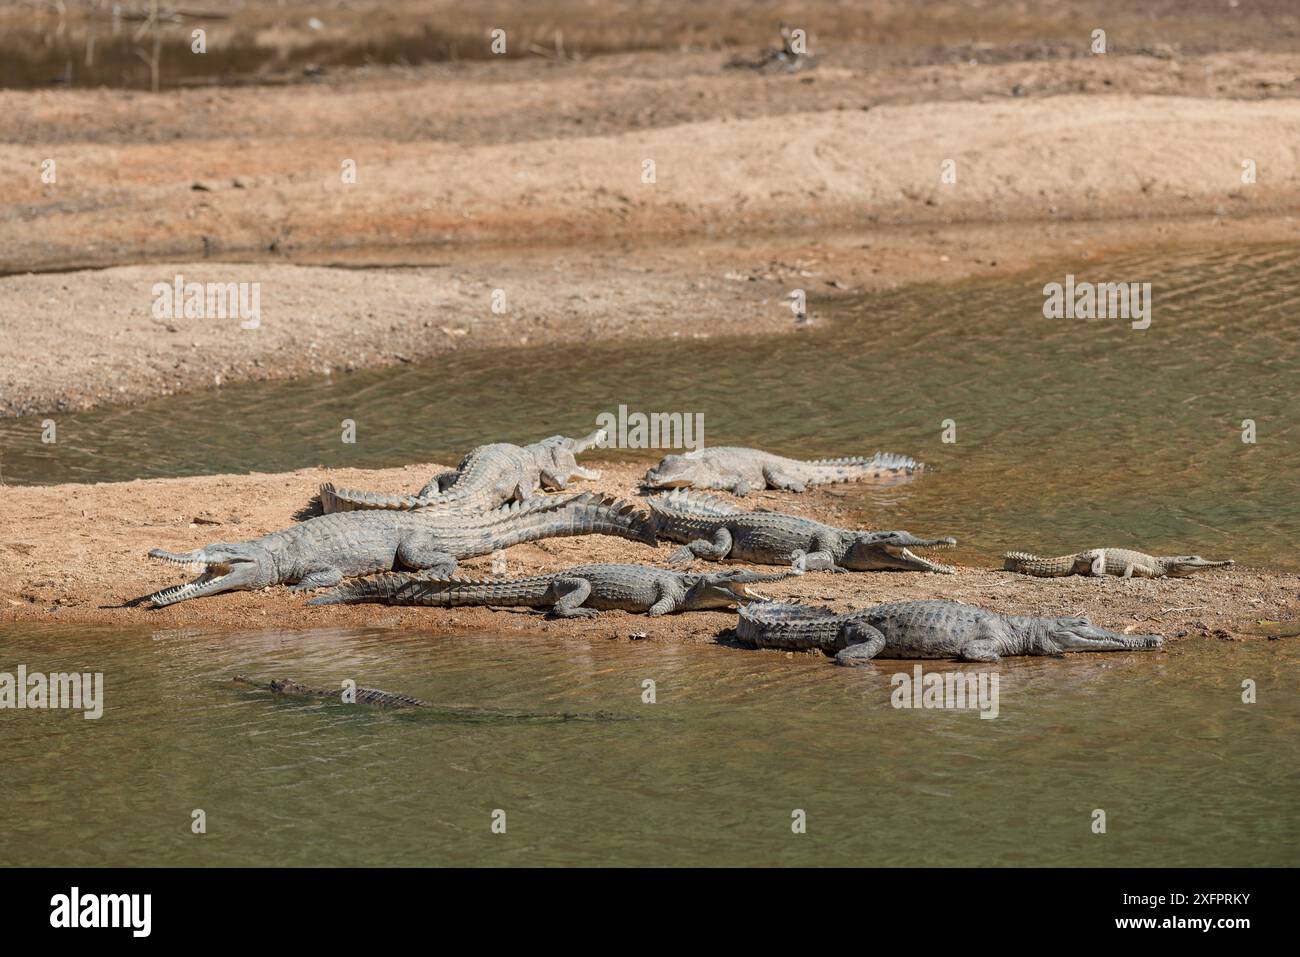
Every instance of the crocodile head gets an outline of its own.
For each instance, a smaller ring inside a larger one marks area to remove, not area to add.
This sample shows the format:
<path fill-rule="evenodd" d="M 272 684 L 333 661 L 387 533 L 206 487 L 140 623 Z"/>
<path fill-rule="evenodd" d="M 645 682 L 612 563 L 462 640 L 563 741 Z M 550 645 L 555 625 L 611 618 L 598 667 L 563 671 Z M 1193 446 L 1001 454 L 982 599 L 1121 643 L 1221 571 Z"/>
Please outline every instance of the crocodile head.
<path fill-rule="evenodd" d="M 950 537 L 941 539 L 921 539 L 905 531 L 884 531 L 880 532 L 859 532 L 847 533 L 849 544 L 846 554 L 838 562 L 842 567 L 857 571 L 888 570 L 925 571 L 952 574 L 954 570 L 950 567 L 930 560 L 916 554 L 912 549 L 950 548 L 956 544 L 956 540 Z"/>
<path fill-rule="evenodd" d="M 789 573 L 767 574 L 740 569 L 716 573 L 683 575 L 687 594 L 679 610 L 695 610 L 711 608 L 726 608 L 752 601 L 764 602 L 771 600 L 748 586 L 754 583 L 779 580 L 789 577 Z"/>
<path fill-rule="evenodd" d="M 148 553 L 151 558 L 187 566 L 198 565 L 203 567 L 197 578 L 190 582 L 166 588 L 149 595 L 147 599 L 152 606 L 157 608 L 194 598 L 235 590 L 257 589 L 277 583 L 278 577 L 272 556 L 265 548 L 247 543 L 218 543 L 187 553 L 173 553 L 160 549 L 153 549 Z"/>
<path fill-rule="evenodd" d="M 1196 555 L 1179 556 L 1162 557 L 1166 575 L 1172 577 L 1187 577 L 1196 572 L 1212 568 L 1232 566 L 1233 560 L 1214 561 L 1205 559 Z"/>
<path fill-rule="evenodd" d="M 692 457 L 688 454 L 670 454 L 665 456 L 658 465 L 648 470 L 643 481 L 646 486 L 657 488 L 668 488 L 689 487 L 708 484 L 710 468 L 708 464 Z"/>
<path fill-rule="evenodd" d="M 598 479 L 601 472 L 583 468 L 577 463 L 576 455 L 596 446 L 606 439 L 607 433 L 605 429 L 597 429 L 583 438 L 571 438 L 559 435 L 550 437 L 538 443 L 539 450 L 534 450 L 533 455 L 541 471 L 541 484 L 550 490 L 562 489 L 573 475 L 590 479 Z"/>
<path fill-rule="evenodd" d="M 1125 635 L 1094 625 L 1087 617 L 1061 617 L 1038 620 L 1045 622 L 1045 633 L 1041 636 L 1040 645 L 1043 653 L 1121 651 L 1148 650 L 1160 648 L 1163 644 L 1163 637 L 1156 635 Z"/>

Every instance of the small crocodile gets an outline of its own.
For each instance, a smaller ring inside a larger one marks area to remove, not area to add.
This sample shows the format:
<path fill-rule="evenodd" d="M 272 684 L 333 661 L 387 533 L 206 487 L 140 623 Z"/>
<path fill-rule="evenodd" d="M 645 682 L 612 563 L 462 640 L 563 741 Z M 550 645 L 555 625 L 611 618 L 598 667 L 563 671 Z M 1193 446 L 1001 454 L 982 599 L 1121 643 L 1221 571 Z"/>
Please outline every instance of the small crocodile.
<path fill-rule="evenodd" d="M 877 453 L 873 456 L 802 461 L 749 448 L 735 447 L 711 447 L 683 454 L 669 454 L 645 474 L 644 484 L 654 488 L 689 488 L 723 490 L 739 496 L 767 488 L 801 492 L 812 486 L 870 479 L 903 480 L 926 467 L 910 458 L 890 453 Z"/>
<path fill-rule="evenodd" d="M 153 548 L 150 557 L 179 564 L 201 564 L 205 568 L 195 580 L 158 591 L 145 598 L 154 608 L 232 590 L 263 588 L 278 583 L 292 584 L 295 591 L 338 585 L 345 578 L 407 568 L 444 576 L 454 573 L 458 559 L 482 555 L 520 543 L 546 538 L 601 534 L 616 536 L 653 545 L 657 543 L 650 518 L 631 504 L 601 493 L 588 492 L 573 496 L 535 499 L 486 513 L 358 511 L 320 516 L 244 543 L 217 543 L 182 554 Z"/>
<path fill-rule="evenodd" d="M 1004 555 L 1004 569 L 1040 577 L 1062 577 L 1070 575 L 1098 576 L 1109 575 L 1129 578 L 1186 577 L 1203 570 L 1234 565 L 1232 560 L 1216 561 L 1206 560 L 1197 555 L 1175 556 L 1153 556 L 1136 550 L 1109 548 L 1100 548 L 1052 558 L 1044 558 L 1025 552 L 1009 552 Z"/>
<path fill-rule="evenodd" d="M 492 509 L 513 500 L 526 501 L 539 488 L 551 491 L 563 490 L 574 476 L 590 480 L 599 479 L 601 472 L 578 466 L 575 456 L 599 443 L 605 436 L 605 430 L 598 430 L 581 439 L 554 436 L 526 446 L 501 443 L 479 446 L 466 455 L 456 470 L 441 473 L 433 478 L 414 497 L 335 488 L 331 482 L 319 487 L 322 513 L 372 509 L 403 510 L 426 509 Z"/>
<path fill-rule="evenodd" d="M 794 572 L 766 574 L 741 569 L 713 574 L 684 574 L 646 565 L 605 563 L 578 566 L 549 574 L 512 579 L 436 578 L 402 573 L 388 574 L 348 583 L 308 601 L 309 605 L 372 603 L 449 607 L 473 605 L 518 606 L 549 609 L 551 615 L 560 618 L 595 617 L 603 610 L 621 610 L 658 616 L 674 612 L 729 608 L 746 601 L 766 599 L 748 587 L 752 583 L 782 580 Z"/>
<path fill-rule="evenodd" d="M 860 665 L 875 657 L 938 659 L 990 662 L 1009 655 L 1062 655 L 1066 652 L 1134 651 L 1160 648 L 1164 640 L 1158 635 L 1123 635 L 1094 625 L 1085 617 L 1008 616 L 975 606 L 943 600 L 893 602 L 840 615 L 824 607 L 779 603 L 742 606 L 735 634 L 740 641 L 755 647 L 803 650 L 818 649 L 833 656 L 840 665 Z"/>
<path fill-rule="evenodd" d="M 687 544 L 670 555 L 669 562 L 687 561 L 694 557 L 712 560 L 729 559 L 760 564 L 791 564 L 795 569 L 845 571 L 896 570 L 953 573 L 953 569 L 915 554 L 911 549 L 949 547 L 957 543 L 954 538 L 920 539 L 905 531 L 858 531 L 843 529 L 789 514 L 765 511 L 744 512 L 714 497 L 681 490 L 647 498 L 658 536 Z"/>

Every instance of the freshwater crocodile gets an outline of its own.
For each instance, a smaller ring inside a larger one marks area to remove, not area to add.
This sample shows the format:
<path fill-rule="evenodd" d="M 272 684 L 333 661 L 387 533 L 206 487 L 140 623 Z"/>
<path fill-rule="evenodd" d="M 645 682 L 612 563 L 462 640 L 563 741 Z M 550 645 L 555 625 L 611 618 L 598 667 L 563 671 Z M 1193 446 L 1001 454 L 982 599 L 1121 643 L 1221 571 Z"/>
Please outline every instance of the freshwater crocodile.
<path fill-rule="evenodd" d="M 267 682 L 259 682 L 243 674 L 234 676 L 234 682 L 280 694 L 327 699 L 343 701 L 343 688 L 331 689 L 313 688 L 292 680 L 284 680 L 272 679 Z M 384 708 L 428 708 L 433 706 L 420 699 L 400 694 L 370 688 L 356 687 L 353 703 Z"/>
<path fill-rule="evenodd" d="M 766 599 L 748 587 L 752 583 L 782 580 L 795 572 L 765 574 L 743 569 L 709 574 L 685 574 L 645 565 L 604 563 L 578 566 L 549 574 L 510 579 L 433 578 L 420 574 L 387 574 L 345 584 L 306 602 L 310 605 L 372 603 L 449 607 L 473 605 L 518 606 L 549 609 L 550 615 L 561 618 L 596 617 L 603 610 L 621 610 L 658 616 L 674 612 L 729 608 L 746 601 Z"/>
<path fill-rule="evenodd" d="M 744 512 L 714 497 L 681 490 L 648 498 L 656 533 L 664 539 L 687 543 L 670 556 L 669 562 L 688 561 L 692 557 L 714 560 L 729 559 L 760 564 L 791 564 L 797 569 L 843 571 L 895 570 L 953 573 L 953 569 L 915 554 L 911 549 L 948 547 L 956 544 L 955 538 L 920 539 L 905 531 L 858 531 L 843 529 L 789 514 L 766 511 Z"/>
<path fill-rule="evenodd" d="M 586 469 L 577 464 L 575 456 L 604 440 L 606 430 L 598 430 L 581 439 L 554 436 L 526 446 L 498 443 L 479 446 L 466 455 L 456 470 L 441 473 L 433 478 L 414 496 L 396 495 L 336 488 L 329 482 L 320 487 L 321 508 L 324 513 L 371 509 L 407 510 L 420 509 L 492 509 L 512 500 L 525 501 L 539 488 L 551 491 L 563 490 L 574 476 L 590 480 L 599 479 L 600 471 Z"/>
<path fill-rule="evenodd" d="M 1097 576 L 1109 575 L 1127 578 L 1187 577 L 1196 572 L 1212 568 L 1232 566 L 1233 560 L 1216 561 L 1206 560 L 1197 555 L 1175 556 L 1153 556 L 1136 550 L 1109 548 L 1098 548 L 1058 557 L 1044 558 L 1025 552 L 1009 552 L 1004 555 L 1004 569 L 1040 577 L 1061 577 L 1075 574 Z"/>
<path fill-rule="evenodd" d="M 1094 625 L 1085 617 L 1007 616 L 975 606 L 943 600 L 921 600 L 884 604 L 839 615 L 824 607 L 777 603 L 741 607 L 736 636 L 744 643 L 757 647 L 804 650 L 817 649 L 834 656 L 840 665 L 860 665 L 875 657 L 938 659 L 954 658 L 966 661 L 993 662 L 1006 655 L 1062 655 L 1066 652 L 1133 651 L 1160 648 L 1164 640 L 1158 635 L 1123 635 Z"/>
<path fill-rule="evenodd" d="M 811 486 L 862 480 L 906 477 L 927 467 L 910 458 L 890 453 L 877 453 L 873 456 L 803 461 L 748 448 L 736 447 L 711 447 L 683 454 L 669 454 L 645 474 L 644 483 L 652 488 L 688 488 L 724 490 L 738 496 L 766 488 L 802 492 Z"/>
<path fill-rule="evenodd" d="M 607 712 L 534 712 L 473 707 L 469 706 L 436 704 L 405 695 L 357 686 L 353 703 L 379 708 L 424 709 L 455 717 L 473 719 L 546 720 L 570 721 L 575 720 L 598 721 L 623 720 Z M 280 695 L 338 701 L 343 702 L 343 689 L 323 689 L 308 686 L 292 680 L 272 679 L 266 682 L 260 682 L 245 675 L 235 675 L 233 682 Z"/>
<path fill-rule="evenodd" d="M 155 607 L 232 590 L 261 588 L 278 583 L 292 584 L 295 591 L 338 585 L 341 579 L 406 568 L 444 576 L 454 573 L 458 559 L 482 555 L 520 543 L 546 538 L 604 534 L 656 545 L 652 521 L 633 505 L 606 494 L 588 492 L 574 496 L 535 499 L 485 513 L 360 511 L 323 515 L 244 543 L 218 543 L 183 554 L 153 548 L 150 557 L 179 564 L 203 564 L 205 570 L 193 581 L 160 590 L 145 598 Z"/>

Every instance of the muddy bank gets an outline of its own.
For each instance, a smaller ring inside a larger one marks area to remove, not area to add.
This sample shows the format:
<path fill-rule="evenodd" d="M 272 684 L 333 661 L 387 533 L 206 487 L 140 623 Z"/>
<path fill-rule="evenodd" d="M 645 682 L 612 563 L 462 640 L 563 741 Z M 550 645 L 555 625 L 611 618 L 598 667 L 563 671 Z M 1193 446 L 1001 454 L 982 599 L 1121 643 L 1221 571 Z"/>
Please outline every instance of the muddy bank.
<path fill-rule="evenodd" d="M 645 633 L 649 640 L 681 643 L 714 641 L 735 619 L 727 613 L 694 613 L 657 619 L 611 611 L 594 620 L 553 622 L 522 610 L 389 608 L 382 606 L 309 607 L 284 588 L 226 594 L 153 610 L 121 604 L 184 578 L 184 571 L 144 557 L 151 546 L 183 551 L 216 541 L 242 541 L 288 525 L 322 480 L 378 490 L 414 490 L 442 466 L 430 464 L 378 471 L 306 469 L 286 474 L 233 475 L 109 484 L 0 489 L 0 622 L 54 622 L 229 630 L 266 627 L 356 626 L 423 629 L 437 632 L 488 631 L 501 634 L 627 638 Z M 1032 579 L 989 568 L 996 563 L 965 543 L 954 554 L 959 570 L 953 576 L 903 573 L 810 574 L 765 587 L 772 595 L 823 603 L 840 610 L 888 600 L 946 597 L 1017 613 L 1086 613 L 1103 625 L 1123 631 L 1160 634 L 1170 639 L 1237 640 L 1300 629 L 1300 575 L 1239 568 L 1180 580 Z M 521 545 L 506 551 L 508 575 L 532 574 L 592 561 L 662 563 L 675 545 L 651 547 L 614 538 L 591 536 Z M 832 522 L 847 521 L 845 499 L 817 489 L 801 497 L 769 491 L 746 499 L 751 505 L 790 510 Z M 576 485 L 633 496 L 645 463 L 606 463 L 601 481 Z M 489 575 L 490 557 L 463 562 L 464 572 Z"/>

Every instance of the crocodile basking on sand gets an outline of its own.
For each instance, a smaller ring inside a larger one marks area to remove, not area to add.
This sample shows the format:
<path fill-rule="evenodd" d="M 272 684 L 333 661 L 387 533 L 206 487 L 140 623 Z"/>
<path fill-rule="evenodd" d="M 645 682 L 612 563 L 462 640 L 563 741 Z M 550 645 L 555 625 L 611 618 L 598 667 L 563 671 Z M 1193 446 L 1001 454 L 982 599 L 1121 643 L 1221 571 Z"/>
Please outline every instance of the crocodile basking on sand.
<path fill-rule="evenodd" d="M 756 647 L 824 651 L 842 665 L 860 665 L 875 657 L 937 659 L 991 662 L 1005 656 L 1030 655 L 1060 656 L 1067 652 L 1134 651 L 1161 648 L 1164 639 L 1156 635 L 1124 635 L 1096 626 L 1084 617 L 1007 616 L 975 606 L 943 600 L 893 602 L 839 615 L 824 607 L 779 603 L 742 606 L 735 636 L 743 643 Z"/>
<path fill-rule="evenodd" d="M 320 516 L 241 544 L 219 543 L 182 554 L 153 548 L 149 556 L 178 564 L 206 566 L 196 580 L 157 591 L 145 599 L 156 607 L 231 590 L 256 589 L 280 583 L 292 584 L 295 591 L 334 586 L 343 579 L 399 569 L 426 570 L 436 576 L 452 575 L 459 559 L 483 555 L 517 544 L 545 538 L 605 534 L 656 545 L 652 521 L 633 505 L 604 494 L 589 492 L 574 496 L 535 499 L 486 513 L 377 511 L 347 512 Z"/>
<path fill-rule="evenodd" d="M 551 491 L 563 490 L 573 477 L 592 480 L 600 478 L 600 472 L 586 469 L 577 464 L 575 456 L 603 440 L 606 431 L 598 430 L 581 439 L 554 436 L 526 446 L 501 443 L 479 446 L 466 455 L 456 470 L 438 474 L 415 495 L 397 495 L 335 488 L 331 482 L 320 487 L 321 508 L 325 514 L 355 510 L 382 509 L 391 510 L 438 509 L 490 510 L 510 501 L 528 500 L 539 488 Z"/>
<path fill-rule="evenodd" d="M 657 535 L 667 540 L 687 543 L 670 556 L 669 562 L 688 561 L 693 557 L 711 560 L 728 559 L 759 564 L 790 564 L 797 569 L 841 571 L 901 570 L 952 573 L 953 569 L 915 554 L 911 549 L 949 547 L 957 543 L 954 538 L 920 539 L 905 531 L 857 531 L 838 528 L 805 518 L 771 511 L 744 512 L 714 497 L 681 490 L 647 498 Z"/>
<path fill-rule="evenodd" d="M 1099 548 L 1062 556 L 1046 558 L 1023 552 L 1009 552 L 1004 555 L 1004 569 L 1039 577 L 1062 577 L 1072 575 L 1097 576 L 1109 575 L 1127 578 L 1187 577 L 1196 572 L 1212 568 L 1232 566 L 1233 560 L 1213 561 L 1204 559 L 1196 555 L 1174 556 L 1153 556 L 1136 550 L 1109 548 Z"/>
<path fill-rule="evenodd" d="M 689 488 L 723 490 L 738 496 L 766 488 L 803 492 L 810 486 L 866 480 L 903 480 L 926 467 L 910 458 L 890 453 L 878 453 L 870 457 L 844 458 L 804 461 L 785 457 L 750 448 L 732 447 L 711 447 L 683 454 L 669 454 L 645 474 L 644 484 L 654 488 Z"/>
<path fill-rule="evenodd" d="M 545 608 L 556 618 L 596 617 L 602 610 L 620 610 L 658 616 L 675 612 L 730 608 L 745 601 L 766 599 L 747 586 L 754 583 L 781 580 L 795 573 L 765 574 L 742 569 L 710 574 L 681 573 L 646 565 L 605 563 L 578 566 L 549 574 L 509 579 L 433 578 L 420 574 L 396 573 L 350 582 L 306 602 L 311 605 L 373 603 L 446 607 L 480 605 Z"/>

